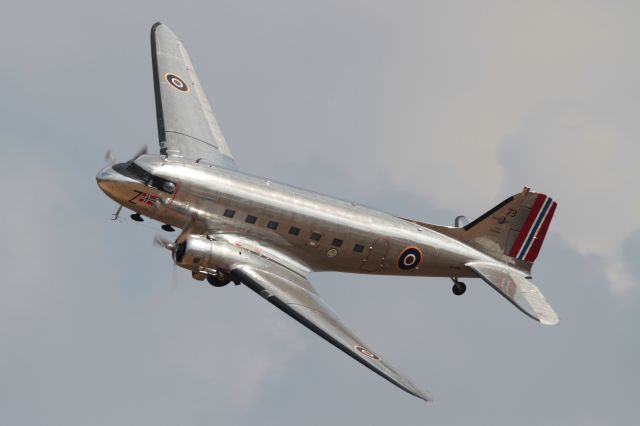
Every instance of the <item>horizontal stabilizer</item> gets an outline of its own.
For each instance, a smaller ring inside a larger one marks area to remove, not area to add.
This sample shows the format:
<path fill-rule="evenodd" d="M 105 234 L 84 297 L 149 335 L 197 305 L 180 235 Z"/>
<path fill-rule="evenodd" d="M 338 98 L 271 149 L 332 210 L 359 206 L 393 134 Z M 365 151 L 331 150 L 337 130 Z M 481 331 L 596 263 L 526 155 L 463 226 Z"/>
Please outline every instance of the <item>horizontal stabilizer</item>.
<path fill-rule="evenodd" d="M 558 324 L 559 320 L 558 316 L 537 287 L 528 279 L 514 270 L 508 269 L 498 264 L 487 262 L 471 262 L 465 265 L 475 272 L 481 278 L 527 315 L 545 325 L 554 325 Z"/>

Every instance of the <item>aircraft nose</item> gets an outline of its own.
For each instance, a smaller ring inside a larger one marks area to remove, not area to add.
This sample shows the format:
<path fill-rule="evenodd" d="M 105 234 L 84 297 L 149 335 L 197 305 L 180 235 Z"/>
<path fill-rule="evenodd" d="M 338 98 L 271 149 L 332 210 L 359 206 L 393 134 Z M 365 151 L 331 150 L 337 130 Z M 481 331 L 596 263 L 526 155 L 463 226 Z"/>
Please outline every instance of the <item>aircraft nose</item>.
<path fill-rule="evenodd" d="M 114 170 L 112 166 L 107 166 L 98 172 L 96 176 L 96 181 L 101 190 L 107 195 L 112 196 L 117 192 L 121 182 L 126 181 L 126 178 L 121 174 Z"/>
<path fill-rule="evenodd" d="M 98 172 L 96 176 L 96 180 L 99 187 L 104 191 L 108 183 L 114 180 L 114 174 L 115 172 L 111 166 L 107 166 Z"/>

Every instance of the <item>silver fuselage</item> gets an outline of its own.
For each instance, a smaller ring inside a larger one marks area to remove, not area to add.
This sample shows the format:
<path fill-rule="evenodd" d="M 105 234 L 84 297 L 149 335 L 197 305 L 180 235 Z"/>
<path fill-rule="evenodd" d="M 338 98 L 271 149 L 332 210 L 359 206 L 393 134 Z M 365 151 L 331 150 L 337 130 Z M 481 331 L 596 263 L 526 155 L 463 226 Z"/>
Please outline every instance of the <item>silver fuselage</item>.
<path fill-rule="evenodd" d="M 172 194 L 121 171 L 128 163 L 105 168 L 97 176 L 98 183 L 103 191 L 118 203 L 140 214 L 181 229 L 194 216 L 207 227 L 200 232 L 221 236 L 241 246 L 245 237 L 253 250 L 269 252 L 271 248 L 281 256 L 287 256 L 286 262 L 308 271 L 333 271 L 355 273 L 420 276 L 469 277 L 475 276 L 464 265 L 470 261 L 488 259 L 486 255 L 454 239 L 407 220 L 356 204 L 232 170 L 158 155 L 143 155 L 134 162 L 154 177 L 173 182 L 176 186 Z M 422 254 L 419 264 L 408 270 L 400 268 L 400 255 L 409 247 L 416 247 Z"/>

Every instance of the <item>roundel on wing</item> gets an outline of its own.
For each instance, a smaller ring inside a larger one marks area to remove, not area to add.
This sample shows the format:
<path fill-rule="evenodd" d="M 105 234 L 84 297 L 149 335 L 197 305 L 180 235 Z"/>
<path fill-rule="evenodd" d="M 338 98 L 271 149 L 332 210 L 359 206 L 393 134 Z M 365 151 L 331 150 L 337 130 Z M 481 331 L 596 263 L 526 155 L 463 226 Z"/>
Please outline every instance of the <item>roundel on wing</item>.
<path fill-rule="evenodd" d="M 171 73 L 167 73 L 166 75 L 165 73 L 165 78 L 169 84 L 178 90 L 184 92 L 188 92 L 189 88 L 187 84 L 180 77 L 176 75 Z"/>
<path fill-rule="evenodd" d="M 381 359 L 379 356 L 362 346 L 358 345 L 354 346 L 354 347 L 357 351 L 366 356 L 375 360 L 380 361 Z"/>
<path fill-rule="evenodd" d="M 421 250 L 416 247 L 407 247 L 402 253 L 399 258 L 398 263 L 398 267 L 403 270 L 409 270 L 414 269 L 418 267 L 422 259 L 422 254 Z"/>

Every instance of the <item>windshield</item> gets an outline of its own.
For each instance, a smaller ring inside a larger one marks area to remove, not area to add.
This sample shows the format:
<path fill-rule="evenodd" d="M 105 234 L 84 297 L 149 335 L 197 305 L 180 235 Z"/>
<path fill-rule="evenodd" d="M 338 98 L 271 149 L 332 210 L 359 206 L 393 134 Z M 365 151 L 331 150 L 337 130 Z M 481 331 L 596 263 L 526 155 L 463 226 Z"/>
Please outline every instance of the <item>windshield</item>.
<path fill-rule="evenodd" d="M 169 193 L 173 193 L 175 189 L 175 182 L 156 176 L 155 176 L 148 172 L 138 165 L 132 162 L 125 163 L 120 163 L 113 166 L 113 169 L 122 174 L 139 181 L 146 185 Z"/>

